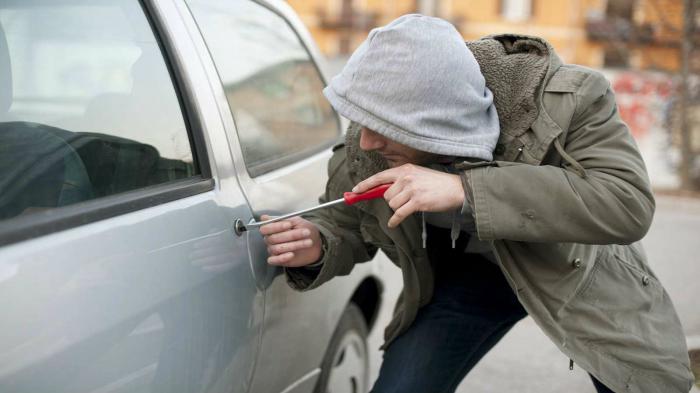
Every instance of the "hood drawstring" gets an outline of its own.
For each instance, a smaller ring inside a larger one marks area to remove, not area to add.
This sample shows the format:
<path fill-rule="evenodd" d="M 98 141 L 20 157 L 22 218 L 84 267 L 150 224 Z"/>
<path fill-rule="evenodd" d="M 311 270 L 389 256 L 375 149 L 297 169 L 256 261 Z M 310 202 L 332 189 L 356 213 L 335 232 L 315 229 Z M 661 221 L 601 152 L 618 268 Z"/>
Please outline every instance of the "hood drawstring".
<path fill-rule="evenodd" d="M 453 218 L 452 222 L 450 235 L 453 249 L 456 247 L 456 242 L 461 232 L 461 227 L 460 216 L 461 210 L 456 210 L 453 214 Z M 425 212 L 421 212 L 422 230 L 421 238 L 422 237 L 423 248 L 427 248 L 427 232 L 426 227 Z"/>
<path fill-rule="evenodd" d="M 554 147 L 563 158 L 570 164 L 571 164 L 575 172 L 582 178 L 587 178 L 587 174 L 585 168 L 566 152 L 563 148 L 558 138 L 554 138 Z"/>

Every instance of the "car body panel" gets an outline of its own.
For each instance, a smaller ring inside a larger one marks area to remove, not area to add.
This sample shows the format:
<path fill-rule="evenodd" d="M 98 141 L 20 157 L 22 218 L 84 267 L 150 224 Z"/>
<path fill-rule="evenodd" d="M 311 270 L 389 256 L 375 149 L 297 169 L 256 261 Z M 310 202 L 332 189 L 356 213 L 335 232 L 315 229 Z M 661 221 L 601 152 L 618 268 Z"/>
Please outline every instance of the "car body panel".
<path fill-rule="evenodd" d="M 336 279 L 332 284 L 307 293 L 296 292 L 287 285 L 282 269 L 267 265 L 265 246 L 257 229 L 247 232 L 251 253 L 261 256 L 252 259 L 260 283 L 266 290 L 264 333 L 251 392 L 311 391 L 320 373 L 320 364 L 335 327 L 355 288 L 359 287 L 361 281 L 370 277 L 378 281 L 377 264 L 366 264 L 359 266 L 350 276 Z M 238 179 L 255 216 L 259 218 L 261 214 L 282 214 L 312 206 L 318 203 L 318 198 L 325 191 L 326 167 L 331 154 L 330 148 L 280 169 L 252 178 L 242 164 L 236 167 Z M 214 64 L 210 57 L 201 54 L 208 52 L 204 40 L 196 35 L 197 27 L 193 20 L 186 20 L 188 26 L 210 80 L 210 84 L 217 101 L 222 120 L 228 133 L 228 142 L 236 163 L 243 163 L 243 155 L 229 105 Z M 320 69 L 318 50 L 310 39 L 310 35 L 285 2 L 260 2 L 272 8 L 293 26 Z M 189 11 L 184 3 L 178 2 L 183 16 Z M 297 381 L 290 386 L 289 380 Z"/>
<path fill-rule="evenodd" d="M 232 227 L 236 218 L 246 222 L 262 213 L 281 213 L 312 206 L 324 189 L 329 149 L 253 179 L 245 170 L 235 128 L 221 83 L 199 32 L 183 0 L 152 0 L 143 2 L 167 40 L 190 111 L 198 123 L 214 183 L 214 190 L 0 247 L 0 302 L 4 311 L 0 323 L 0 392 L 310 392 L 314 388 L 325 349 L 341 314 L 356 289 L 364 279 L 379 280 L 376 267 L 364 263 L 351 274 L 313 292 L 301 293 L 289 289 L 281 269 L 266 264 L 267 250 L 257 229 L 237 237 Z M 317 62 L 319 55 L 308 34 L 289 7 L 281 2 L 266 3 L 293 25 Z"/>
<path fill-rule="evenodd" d="M 83 392 L 110 386 L 110 391 L 134 391 L 135 384 L 145 391 L 191 391 L 184 387 L 200 385 L 205 371 L 219 374 L 218 378 L 236 378 L 222 373 L 234 360 L 240 364 L 253 363 L 258 335 L 261 329 L 262 294 L 255 286 L 250 271 L 244 239 L 237 239 L 230 228 L 230 218 L 248 208 L 243 204 L 239 209 L 222 208 L 215 201 L 214 193 L 210 192 L 7 247 L 0 251 L 3 275 L 0 291 L 3 306 L 0 381 L 1 391 Z M 245 381 L 250 371 L 240 367 L 232 368 L 241 373 L 237 381 Z M 172 388 L 173 376 L 188 377 L 178 385 L 182 390 Z M 215 358 L 225 346 L 228 358 Z M 244 386 L 233 391 L 246 391 Z"/>
<path fill-rule="evenodd" d="M 208 391 L 243 392 L 248 390 L 262 328 L 264 293 L 255 286 L 246 240 L 235 235 L 231 224 L 236 217 L 251 217 L 251 212 L 240 190 L 225 135 L 216 111 L 211 111 L 210 91 L 200 86 L 202 74 L 197 60 L 187 57 L 187 39 L 178 39 L 173 42 L 201 119 L 216 186 L 212 191 L 0 248 L 0 302 L 6 302 L 0 326 L 0 390 L 11 392 L 73 392 L 102 391 L 187 392 L 206 387 Z M 164 2 L 153 3 L 151 8 L 165 23 L 170 35 L 185 33 Z"/>

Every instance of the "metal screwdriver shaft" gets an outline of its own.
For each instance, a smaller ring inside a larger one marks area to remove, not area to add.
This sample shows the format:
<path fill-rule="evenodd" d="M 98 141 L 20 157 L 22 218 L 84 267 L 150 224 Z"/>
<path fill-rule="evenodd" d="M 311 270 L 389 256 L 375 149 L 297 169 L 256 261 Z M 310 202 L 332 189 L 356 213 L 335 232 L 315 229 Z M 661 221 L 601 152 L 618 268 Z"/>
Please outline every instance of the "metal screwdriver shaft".
<path fill-rule="evenodd" d="M 352 205 L 361 201 L 375 199 L 383 197 L 384 193 L 392 184 L 382 184 L 363 193 L 345 192 L 342 198 L 322 204 L 317 206 L 294 212 L 288 214 L 264 221 L 245 224 L 246 229 L 249 228 L 253 228 L 283 220 L 296 216 L 304 214 L 321 209 L 342 203 L 348 205 Z"/>
<path fill-rule="evenodd" d="M 296 216 L 304 214 L 324 208 L 339 204 L 344 202 L 343 198 L 336 200 L 322 204 L 317 206 L 302 210 L 294 212 L 281 216 L 276 217 L 265 221 L 257 222 L 253 222 L 245 225 L 248 227 L 257 227 L 271 223 L 283 220 Z"/>

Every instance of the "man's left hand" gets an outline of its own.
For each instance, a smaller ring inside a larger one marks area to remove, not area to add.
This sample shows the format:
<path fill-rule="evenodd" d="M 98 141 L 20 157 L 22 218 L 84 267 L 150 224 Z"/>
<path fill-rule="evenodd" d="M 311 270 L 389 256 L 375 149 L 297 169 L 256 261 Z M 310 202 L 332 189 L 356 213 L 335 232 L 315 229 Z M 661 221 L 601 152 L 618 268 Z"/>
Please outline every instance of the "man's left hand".
<path fill-rule="evenodd" d="M 394 212 L 388 223 L 388 227 L 392 228 L 397 226 L 408 216 L 418 211 L 439 212 L 452 210 L 462 206 L 465 198 L 464 191 L 461 180 L 458 175 L 441 172 L 413 164 L 407 164 L 380 172 L 360 182 L 353 188 L 352 192 L 364 192 L 379 185 L 389 183 L 394 183 L 385 193 L 384 197 Z"/>

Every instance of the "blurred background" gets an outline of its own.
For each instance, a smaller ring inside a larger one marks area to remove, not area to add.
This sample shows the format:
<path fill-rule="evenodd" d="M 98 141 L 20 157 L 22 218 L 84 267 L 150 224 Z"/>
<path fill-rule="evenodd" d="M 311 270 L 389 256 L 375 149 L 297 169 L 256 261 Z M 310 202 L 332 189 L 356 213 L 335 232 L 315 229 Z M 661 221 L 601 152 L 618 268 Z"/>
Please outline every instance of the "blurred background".
<path fill-rule="evenodd" d="M 700 0 L 345 0 L 288 0 L 290 4 L 300 16 L 328 61 L 326 74 L 331 77 L 341 70 L 348 57 L 374 27 L 381 26 L 406 13 L 419 13 L 440 17 L 451 22 L 467 41 L 488 35 L 507 32 L 541 36 L 550 42 L 564 62 L 574 63 L 601 70 L 609 79 L 616 94 L 619 112 L 630 128 L 644 157 L 657 198 L 657 209 L 653 225 L 644 241 L 652 266 L 672 297 L 684 327 L 697 378 L 700 382 L 700 291 L 700 268 L 697 258 L 700 253 L 700 65 Z M 530 317 L 522 321 L 480 362 L 459 387 L 458 392 L 552 392 L 591 393 L 595 391 L 585 372 L 577 367 L 570 371 L 567 360 L 539 330 Z M 372 378 L 376 377 L 381 359 L 381 328 L 371 334 Z M 402 286 L 400 273 L 386 261 L 387 274 L 393 277 L 385 290 L 390 303 Z M 378 326 L 384 326 L 389 318 L 389 307 L 385 307 Z"/>
<path fill-rule="evenodd" d="M 684 0 L 504 0 L 288 0 L 290 4 L 300 16 L 329 62 L 329 76 L 339 71 L 347 58 L 374 27 L 381 26 L 406 13 L 421 13 L 449 20 L 468 41 L 492 34 L 508 32 L 540 36 L 550 42 L 564 62 L 579 64 L 601 70 L 611 82 L 616 93 L 621 115 L 631 128 L 646 159 L 652 182 L 657 189 L 665 190 L 700 191 L 700 92 L 698 88 L 700 73 L 700 1 Z"/>

